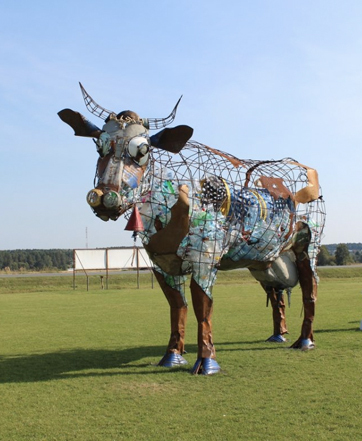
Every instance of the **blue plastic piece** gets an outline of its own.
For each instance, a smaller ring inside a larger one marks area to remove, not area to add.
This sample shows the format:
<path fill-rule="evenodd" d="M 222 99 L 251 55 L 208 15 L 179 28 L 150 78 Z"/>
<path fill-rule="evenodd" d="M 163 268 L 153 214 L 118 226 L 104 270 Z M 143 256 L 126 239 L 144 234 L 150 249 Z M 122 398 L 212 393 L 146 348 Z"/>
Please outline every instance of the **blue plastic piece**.
<path fill-rule="evenodd" d="M 198 358 L 196 362 L 191 371 L 192 374 L 212 375 L 220 372 L 221 370 L 220 366 L 219 365 L 216 361 L 216 360 L 209 358 Z"/>
<path fill-rule="evenodd" d="M 180 354 L 176 353 L 166 353 L 165 355 L 158 364 L 158 366 L 167 367 L 165 368 L 170 368 L 183 365 L 188 364 L 187 360 L 183 358 Z"/>
<path fill-rule="evenodd" d="M 281 334 L 276 334 L 278 335 L 273 335 L 266 340 L 268 342 L 283 343 L 287 341 Z"/>

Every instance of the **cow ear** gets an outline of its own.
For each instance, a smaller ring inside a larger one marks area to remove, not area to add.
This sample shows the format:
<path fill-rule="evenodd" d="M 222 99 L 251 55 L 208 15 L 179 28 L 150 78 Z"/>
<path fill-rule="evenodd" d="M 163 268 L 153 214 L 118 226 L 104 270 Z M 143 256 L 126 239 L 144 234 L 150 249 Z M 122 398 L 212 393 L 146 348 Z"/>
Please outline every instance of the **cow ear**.
<path fill-rule="evenodd" d="M 172 153 L 176 153 L 180 152 L 187 142 L 191 137 L 193 133 L 193 129 L 190 127 L 185 125 L 181 125 L 173 128 L 165 128 L 160 132 L 150 137 L 151 144 L 152 146 Z"/>
<path fill-rule="evenodd" d="M 98 138 L 101 132 L 103 132 L 99 128 L 89 121 L 81 114 L 70 109 L 64 109 L 60 111 L 59 110 L 58 115 L 62 121 L 66 123 L 71 127 L 72 127 L 74 131 L 76 136 L 91 137 Z"/>

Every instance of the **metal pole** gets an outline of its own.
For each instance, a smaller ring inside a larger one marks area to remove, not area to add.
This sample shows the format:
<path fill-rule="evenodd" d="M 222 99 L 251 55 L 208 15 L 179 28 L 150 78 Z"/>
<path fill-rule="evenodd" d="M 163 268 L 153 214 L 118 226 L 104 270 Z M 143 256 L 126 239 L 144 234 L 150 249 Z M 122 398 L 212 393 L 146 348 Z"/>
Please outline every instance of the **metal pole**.
<path fill-rule="evenodd" d="M 108 274 L 109 276 L 108 269 L 109 265 L 108 258 L 109 260 L 108 251 L 108 247 L 106 250 L 106 288 L 108 291 Z"/>
<path fill-rule="evenodd" d="M 73 290 L 75 290 L 75 253 L 76 253 L 74 249 L 73 250 Z"/>
<path fill-rule="evenodd" d="M 139 249 L 137 246 L 136 251 L 137 268 L 137 287 L 139 290 L 140 286 L 140 282 L 139 277 L 140 279 L 139 268 Z"/>

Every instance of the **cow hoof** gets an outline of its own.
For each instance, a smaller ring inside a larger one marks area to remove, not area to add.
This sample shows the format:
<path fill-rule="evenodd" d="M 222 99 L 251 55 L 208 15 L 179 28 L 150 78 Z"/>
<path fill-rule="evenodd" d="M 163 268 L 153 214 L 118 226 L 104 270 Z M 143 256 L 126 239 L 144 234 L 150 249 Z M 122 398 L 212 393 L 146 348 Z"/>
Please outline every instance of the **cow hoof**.
<path fill-rule="evenodd" d="M 221 369 L 219 365 L 216 361 L 216 360 L 209 358 L 198 358 L 196 362 L 191 371 L 191 374 L 212 375 L 218 373 L 222 370 Z"/>
<path fill-rule="evenodd" d="M 304 351 L 310 350 L 315 348 L 315 346 L 314 342 L 310 339 L 302 339 L 300 344 L 300 348 L 303 352 Z"/>
<path fill-rule="evenodd" d="M 310 338 L 306 339 L 304 339 L 300 337 L 291 347 L 293 349 L 299 349 L 303 351 L 305 351 L 310 350 L 315 348 L 315 344 Z"/>
<path fill-rule="evenodd" d="M 276 334 L 278 335 L 273 335 L 266 340 L 266 342 L 285 343 L 284 342 L 288 341 L 280 334 Z"/>
<path fill-rule="evenodd" d="M 183 358 L 180 354 L 176 353 L 166 353 L 163 358 L 162 358 L 158 364 L 158 366 L 169 368 L 175 367 L 187 364 L 187 360 Z"/>

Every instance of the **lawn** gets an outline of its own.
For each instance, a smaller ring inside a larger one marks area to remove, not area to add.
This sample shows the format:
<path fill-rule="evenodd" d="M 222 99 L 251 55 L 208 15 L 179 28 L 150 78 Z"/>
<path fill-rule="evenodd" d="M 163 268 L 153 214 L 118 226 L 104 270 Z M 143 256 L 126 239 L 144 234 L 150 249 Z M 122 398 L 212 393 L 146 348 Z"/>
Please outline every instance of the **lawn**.
<path fill-rule="evenodd" d="M 87 293 L 83 279 L 77 279 L 77 290 L 72 290 L 72 277 L 0 279 L 0 440 L 73 440 L 91 441 L 126 440 L 304 440 L 308 439 L 329 440 L 360 439 L 361 366 L 362 359 L 360 322 L 362 318 L 362 268 L 340 269 L 322 270 L 315 324 L 316 349 L 308 352 L 288 349 L 288 345 L 265 343 L 272 330 L 271 309 L 265 307 L 265 296 L 257 283 L 244 272 L 221 273 L 214 291 L 214 338 L 222 373 L 211 377 L 193 376 L 188 373 L 196 358 L 196 323 L 190 307 L 186 343 L 188 366 L 169 370 L 155 366 L 164 353 L 169 333 L 169 313 L 167 303 L 157 285 L 152 290 L 149 275 L 142 275 L 140 289 L 136 289 L 135 277 L 129 275 L 110 277 L 109 290 L 100 290 L 99 277 L 94 276 Z M 291 343 L 298 337 L 301 324 L 301 291 L 297 288 L 293 290 L 291 308 L 286 311 Z"/>

